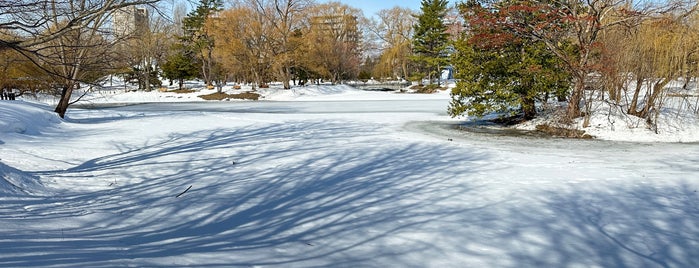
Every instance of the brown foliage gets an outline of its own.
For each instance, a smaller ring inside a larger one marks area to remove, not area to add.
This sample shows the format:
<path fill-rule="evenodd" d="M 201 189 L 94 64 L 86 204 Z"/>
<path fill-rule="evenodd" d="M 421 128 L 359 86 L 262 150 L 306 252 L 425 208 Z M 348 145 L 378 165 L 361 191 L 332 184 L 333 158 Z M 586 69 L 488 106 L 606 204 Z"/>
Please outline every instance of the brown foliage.
<path fill-rule="evenodd" d="M 373 71 L 374 75 L 378 77 L 402 77 L 407 79 L 410 75 L 411 62 L 410 58 L 412 55 L 412 44 L 413 26 L 416 22 L 416 18 L 411 10 L 406 8 L 394 7 L 395 8 L 382 10 L 377 14 L 379 21 L 373 21 L 371 28 L 372 32 L 386 45 L 382 50 L 379 60 Z"/>
<path fill-rule="evenodd" d="M 661 105 L 665 86 L 669 83 L 683 76 L 689 77 L 697 75 L 696 61 L 699 50 L 697 28 L 695 22 L 696 16 L 665 15 L 636 17 L 610 28 L 601 36 L 601 40 L 605 43 L 606 49 L 601 52 L 599 64 L 605 67 L 600 69 L 602 75 L 602 85 L 612 100 L 618 103 L 626 100 L 628 114 L 649 119 L 653 110 L 658 111 Z M 614 15 L 623 17 L 630 12 L 625 9 L 621 9 Z M 621 98 L 627 96 L 627 92 L 631 93 L 630 99 Z"/>
<path fill-rule="evenodd" d="M 310 10 L 310 21 L 305 40 L 308 53 L 305 64 L 310 70 L 335 83 L 348 78 L 355 78 L 359 72 L 359 66 L 361 62 L 359 42 L 361 37 L 358 26 L 358 20 L 361 15 L 361 11 L 338 2 L 331 2 L 324 4 L 319 4 Z"/>
<path fill-rule="evenodd" d="M 233 94 L 229 94 L 221 92 L 216 92 L 218 93 L 214 93 L 206 95 L 203 95 L 197 96 L 205 100 L 221 100 L 236 99 L 257 100 L 259 99 L 260 95 L 256 93 L 252 92 L 248 92 Z"/>
<path fill-rule="evenodd" d="M 555 137 L 575 138 L 582 139 L 590 139 L 595 138 L 581 130 L 562 127 L 554 126 L 546 124 L 536 125 L 536 130 L 547 134 L 548 135 Z"/>

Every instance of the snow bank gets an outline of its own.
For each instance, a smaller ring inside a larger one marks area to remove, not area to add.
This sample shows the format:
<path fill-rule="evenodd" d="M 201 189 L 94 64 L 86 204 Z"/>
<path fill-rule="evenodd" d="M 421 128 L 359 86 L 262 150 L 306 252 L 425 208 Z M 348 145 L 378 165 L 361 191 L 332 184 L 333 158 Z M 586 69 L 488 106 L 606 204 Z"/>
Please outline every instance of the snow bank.
<path fill-rule="evenodd" d="M 448 89 L 434 94 L 419 94 L 388 92 L 369 91 L 358 89 L 348 85 L 331 85 L 327 84 L 300 86 L 295 86 L 290 89 L 283 89 L 282 85 L 272 84 L 270 88 L 259 88 L 253 91 L 250 86 L 244 85 L 237 89 L 231 85 L 223 86 L 222 91 L 229 94 L 237 94 L 245 92 L 254 92 L 260 94 L 260 100 L 273 101 L 343 101 L 366 100 L 391 100 L 426 99 L 450 99 Z M 179 102 L 199 102 L 206 101 L 198 96 L 216 93 L 217 89 L 208 89 L 201 85 L 192 85 L 192 92 L 186 93 L 176 93 L 171 91 L 163 92 L 156 90 L 148 92 L 127 90 L 115 86 L 100 90 L 91 91 L 85 94 L 75 91 L 74 96 L 82 96 L 78 104 L 125 103 Z M 55 106 L 58 100 L 54 97 L 41 96 L 33 100 Z M 231 100 L 235 102 L 244 100 Z M 167 88 L 171 90 L 175 88 Z"/>
<path fill-rule="evenodd" d="M 4 101 L 0 103 L 0 134 L 5 133 L 16 133 L 32 135 L 36 135 L 40 134 L 46 129 L 52 127 L 61 123 L 62 121 L 57 115 L 57 114 L 49 110 L 49 107 L 37 104 L 32 104 L 21 101 Z"/>
<path fill-rule="evenodd" d="M 299 87 L 295 87 L 291 89 L 273 88 L 259 89 L 258 92 L 268 100 L 286 101 L 295 100 L 307 100 L 330 99 L 339 100 L 348 99 L 348 97 L 360 95 L 362 91 L 346 85 L 337 85 L 333 86 L 329 85 L 308 85 L 310 86 Z"/>
<path fill-rule="evenodd" d="M 414 99 L 418 98 L 423 99 L 449 99 L 449 94 L 447 90 L 432 94 L 417 94 L 392 92 L 368 91 L 355 88 L 348 85 L 308 85 L 310 86 L 295 87 L 288 89 L 276 88 L 262 89 L 258 90 L 265 100 L 284 101 L 343 101 L 366 100 L 397 100 Z"/>
<path fill-rule="evenodd" d="M 601 139 L 610 140 L 640 142 L 699 142 L 699 121 L 696 115 L 687 112 L 668 108 L 661 111 L 655 120 L 656 124 L 649 124 L 642 118 L 628 115 L 622 112 L 620 108 L 601 101 L 590 118 L 590 125 L 584 129 L 582 119 L 578 120 L 577 125 L 579 128 L 584 130 L 589 134 Z"/>
<path fill-rule="evenodd" d="M 60 118 L 54 113 L 50 111 L 44 106 L 34 104 L 30 104 L 22 101 L 2 101 L 0 104 L 0 145 L 4 144 L 5 135 L 16 134 L 41 135 L 46 129 L 56 126 L 62 122 Z M 40 194 L 45 192 L 44 188 L 37 177 L 32 176 L 20 170 L 11 167 L 1 162 L 3 157 L 0 155 L 0 196 L 33 194 Z"/>
<path fill-rule="evenodd" d="M 38 178 L 4 164 L 5 163 L 0 162 L 0 196 L 34 195 L 42 195 L 46 193 L 45 189 Z"/>
<path fill-rule="evenodd" d="M 659 113 L 655 124 L 649 124 L 645 119 L 626 114 L 621 107 L 605 101 L 595 101 L 592 107 L 592 113 L 588 126 L 584 128 L 584 118 L 577 118 L 572 126 L 583 131 L 597 139 L 615 141 L 642 142 L 667 142 L 688 143 L 699 142 L 699 118 L 690 112 L 671 108 L 665 108 Z M 536 119 L 520 124 L 515 128 L 529 130 L 533 130 L 540 124 L 560 125 L 558 122 L 564 112 L 564 106 L 546 108 Z"/>

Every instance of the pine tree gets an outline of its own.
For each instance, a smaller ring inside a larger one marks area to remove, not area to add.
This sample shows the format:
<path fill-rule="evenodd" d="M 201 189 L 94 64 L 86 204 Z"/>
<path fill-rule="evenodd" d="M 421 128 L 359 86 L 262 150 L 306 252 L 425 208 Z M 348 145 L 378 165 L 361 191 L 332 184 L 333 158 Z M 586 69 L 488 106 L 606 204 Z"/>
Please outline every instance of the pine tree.
<path fill-rule="evenodd" d="M 193 60 L 193 56 L 186 51 L 183 46 L 179 44 L 172 48 L 178 52 L 171 55 L 167 60 L 161 67 L 163 72 L 163 76 L 168 79 L 173 80 L 178 80 L 179 84 L 179 89 L 183 89 L 184 79 L 190 79 L 195 78 L 198 73 L 199 65 Z"/>
<path fill-rule="evenodd" d="M 422 0 L 421 5 L 421 14 L 417 16 L 418 23 L 414 26 L 413 47 L 414 57 L 415 61 L 424 66 L 427 70 L 430 85 L 433 73 L 439 78 L 442 66 L 447 64 L 447 56 L 446 51 L 448 44 L 448 35 L 446 32 L 447 28 L 443 20 L 447 12 L 447 0 Z"/>
<path fill-rule="evenodd" d="M 200 0 L 199 4 L 196 9 L 189 13 L 183 20 L 182 24 L 184 35 L 180 38 L 182 42 L 187 48 L 196 54 L 192 54 L 201 64 L 201 75 L 207 85 L 212 85 L 213 79 L 213 71 L 215 67 L 212 54 L 214 45 L 214 40 L 205 27 L 206 21 L 212 15 L 222 9 L 222 0 Z"/>
<path fill-rule="evenodd" d="M 469 14 L 470 32 L 455 43 L 456 53 L 452 62 L 459 71 L 457 76 L 460 80 L 452 91 L 452 100 L 448 112 L 453 116 L 461 115 L 465 113 L 472 116 L 482 116 L 487 113 L 498 112 L 508 116 L 517 114 L 526 120 L 534 118 L 536 114 L 536 99 L 545 99 L 550 94 L 557 94 L 568 89 L 570 85 L 570 75 L 562 68 L 563 63 L 549 51 L 543 42 L 523 39 L 514 32 L 500 26 L 499 19 L 505 19 L 473 2 L 460 6 L 463 15 Z"/>

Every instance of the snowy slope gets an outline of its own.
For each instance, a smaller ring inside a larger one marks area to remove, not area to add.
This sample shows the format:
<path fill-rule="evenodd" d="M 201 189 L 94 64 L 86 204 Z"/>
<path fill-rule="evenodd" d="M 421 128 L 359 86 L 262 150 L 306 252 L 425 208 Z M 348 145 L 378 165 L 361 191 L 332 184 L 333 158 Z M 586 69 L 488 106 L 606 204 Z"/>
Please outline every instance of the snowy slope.
<path fill-rule="evenodd" d="M 47 194 L 39 178 L 28 174 L 20 170 L 11 167 L 3 163 L 0 158 L 0 197 L 7 196 L 14 196 L 21 195 L 19 196 L 32 195 L 40 195 Z"/>
<path fill-rule="evenodd" d="M 17 133 L 33 135 L 39 135 L 46 129 L 54 127 L 62 122 L 61 121 L 57 114 L 48 110 L 48 106 L 37 104 L 31 105 L 25 102 L 9 101 L 2 101 L 0 107 L 0 133 Z"/>
<path fill-rule="evenodd" d="M 608 140 L 636 142 L 660 142 L 683 143 L 694 143 L 699 142 L 699 116 L 688 110 L 681 110 L 674 108 L 666 108 L 659 114 L 657 119 L 655 120 L 656 124 L 650 125 L 642 118 L 627 115 L 621 111 L 621 107 L 602 101 L 596 101 L 592 107 L 593 112 L 588 127 L 584 127 L 582 118 L 577 119 L 574 125 L 579 129 L 583 130 L 597 139 Z M 551 124 L 556 125 L 557 119 L 553 117 L 551 111 L 546 111 L 543 116 L 517 126 L 517 128 L 531 130 L 535 129 L 536 125 L 543 124 Z"/>
<path fill-rule="evenodd" d="M 29 136 L 40 136 L 48 130 L 57 128 L 61 121 L 59 117 L 54 113 L 47 110 L 48 107 L 39 105 L 32 105 L 19 101 L 4 101 L 0 103 L 0 146 L 8 146 L 5 141 L 14 138 L 25 138 L 21 134 Z M 44 194 L 44 188 L 38 178 L 4 164 L 3 155 L 0 155 L 0 196 L 9 195 Z"/>

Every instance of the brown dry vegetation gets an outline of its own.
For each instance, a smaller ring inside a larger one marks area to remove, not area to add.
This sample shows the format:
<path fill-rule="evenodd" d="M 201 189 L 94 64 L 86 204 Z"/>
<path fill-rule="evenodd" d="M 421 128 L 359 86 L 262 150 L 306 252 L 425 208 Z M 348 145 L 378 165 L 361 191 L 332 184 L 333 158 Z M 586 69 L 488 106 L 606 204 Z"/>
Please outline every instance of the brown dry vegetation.
<path fill-rule="evenodd" d="M 242 93 L 235 94 L 219 93 L 214 93 L 206 95 L 200 95 L 199 97 L 205 100 L 218 100 L 237 99 L 258 100 L 260 96 L 259 94 L 251 92 L 246 92 Z"/>
<path fill-rule="evenodd" d="M 561 127 L 553 126 L 546 124 L 536 125 L 536 130 L 547 134 L 556 137 L 574 138 L 583 139 L 593 139 L 594 137 L 590 135 L 585 133 L 585 131 L 580 130 Z"/>
<path fill-rule="evenodd" d="M 175 90 L 167 91 L 168 92 L 182 94 L 192 93 L 196 91 L 195 90 L 189 89 L 179 89 Z"/>
<path fill-rule="evenodd" d="M 415 93 L 426 94 L 431 94 L 439 91 L 440 90 L 445 90 L 447 89 L 443 87 L 439 87 L 439 86 L 435 84 L 432 84 L 428 85 L 415 85 L 409 88 L 415 90 Z"/>

